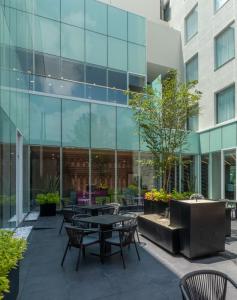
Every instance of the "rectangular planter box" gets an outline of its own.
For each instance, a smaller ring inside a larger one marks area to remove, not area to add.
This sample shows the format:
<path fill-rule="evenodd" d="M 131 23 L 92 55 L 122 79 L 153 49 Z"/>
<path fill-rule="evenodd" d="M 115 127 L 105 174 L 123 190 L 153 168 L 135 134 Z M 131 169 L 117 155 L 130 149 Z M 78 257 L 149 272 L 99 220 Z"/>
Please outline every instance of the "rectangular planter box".
<path fill-rule="evenodd" d="M 171 200 L 170 205 L 170 221 L 172 226 L 178 226 L 182 228 L 179 232 L 180 242 L 180 252 L 185 256 L 189 258 L 194 258 L 217 253 L 225 250 L 226 220 L 225 203 L 223 202 L 206 200 L 183 200 L 181 201 Z"/>
<path fill-rule="evenodd" d="M 40 215 L 41 217 L 46 216 L 55 216 L 56 214 L 56 204 L 54 203 L 50 203 L 52 204 L 46 204 L 40 205 Z"/>
<path fill-rule="evenodd" d="M 138 216 L 138 225 L 139 231 L 142 235 L 163 248 L 172 253 L 175 254 L 179 252 L 179 228 L 168 226 L 169 222 L 169 220 L 163 220 L 165 219 L 160 220 L 160 216 L 153 214 L 148 215 Z"/>
<path fill-rule="evenodd" d="M 16 300 L 18 295 L 19 289 L 19 267 L 18 265 L 16 269 L 12 269 L 9 274 L 10 288 L 10 292 L 4 295 L 4 300 Z"/>
<path fill-rule="evenodd" d="M 161 202 L 163 201 L 158 201 L 144 200 L 144 214 L 164 214 L 166 210 L 169 206 L 169 204 L 167 203 Z"/>
<path fill-rule="evenodd" d="M 231 208 L 226 208 L 225 212 L 226 210 L 226 236 L 231 236 Z"/>

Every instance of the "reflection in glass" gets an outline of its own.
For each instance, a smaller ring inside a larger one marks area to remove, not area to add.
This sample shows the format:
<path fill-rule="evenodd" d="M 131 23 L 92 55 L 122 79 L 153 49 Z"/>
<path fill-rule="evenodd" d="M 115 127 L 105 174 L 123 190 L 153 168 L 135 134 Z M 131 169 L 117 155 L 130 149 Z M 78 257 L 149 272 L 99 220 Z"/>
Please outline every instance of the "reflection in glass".
<path fill-rule="evenodd" d="M 66 79 L 80 82 L 84 82 L 84 64 L 73 61 L 63 59 L 62 62 L 62 74 L 63 79 Z"/>
<path fill-rule="evenodd" d="M 202 155 L 201 158 L 201 194 L 206 198 L 210 197 L 209 196 L 208 190 L 209 182 L 208 170 L 209 168 L 209 155 Z"/>
<path fill-rule="evenodd" d="M 86 88 L 86 98 L 89 99 L 103 101 L 107 101 L 107 89 L 103 87 L 100 87 L 91 85 L 87 85 Z"/>
<path fill-rule="evenodd" d="M 194 156 L 186 156 L 182 158 L 182 165 L 183 163 L 182 170 L 181 189 L 182 192 L 195 192 L 195 183 L 196 179 L 195 174 L 195 161 Z"/>
<path fill-rule="evenodd" d="M 98 85 L 103 86 L 107 86 L 107 73 L 105 68 L 101 68 L 89 65 L 87 65 L 86 68 L 86 82 L 89 83 Z"/>
<path fill-rule="evenodd" d="M 59 57 L 51 55 L 49 55 L 41 53 L 35 53 L 35 74 L 49 77 L 58 78 L 60 73 L 60 61 Z"/>
<path fill-rule="evenodd" d="M 135 92 L 142 92 L 145 85 L 145 77 L 132 74 L 129 74 L 129 90 Z"/>
<path fill-rule="evenodd" d="M 212 156 L 212 171 L 211 169 L 212 177 L 212 193 L 211 198 L 214 199 L 220 199 L 221 197 L 221 152 L 215 152 L 211 154 Z"/>
<path fill-rule="evenodd" d="M 89 150 L 64 148 L 63 151 L 63 197 L 68 199 L 71 203 L 75 203 L 78 198 L 83 197 L 89 197 Z"/>
<path fill-rule="evenodd" d="M 151 190 L 152 188 L 156 187 L 156 182 L 154 169 L 152 163 L 152 159 L 153 157 L 151 153 L 143 152 L 141 152 L 140 157 L 141 178 L 141 193 L 142 195 L 147 191 Z"/>
<path fill-rule="evenodd" d="M 235 150 L 232 150 L 224 152 L 224 158 L 225 176 L 225 199 L 235 200 L 236 198 L 236 152 Z"/>

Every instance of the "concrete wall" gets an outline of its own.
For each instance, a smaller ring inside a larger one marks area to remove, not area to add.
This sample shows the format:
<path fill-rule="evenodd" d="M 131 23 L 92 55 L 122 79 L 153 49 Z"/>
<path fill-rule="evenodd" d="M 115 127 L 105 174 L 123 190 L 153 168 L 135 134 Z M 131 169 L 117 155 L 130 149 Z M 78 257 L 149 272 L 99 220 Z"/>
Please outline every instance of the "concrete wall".
<path fill-rule="evenodd" d="M 203 93 L 201 101 L 201 108 L 199 124 L 199 130 L 211 128 L 215 126 L 215 93 L 236 81 L 237 76 L 236 59 L 233 60 L 217 70 L 214 70 L 214 37 L 233 21 L 236 19 L 237 11 L 237 4 L 235 0 L 228 0 L 225 5 L 215 13 L 214 10 L 214 1 L 199 0 L 198 3 L 198 34 L 194 37 L 186 44 L 184 38 L 184 18 L 196 4 L 197 0 L 181 1 L 171 0 L 171 18 L 170 25 L 181 31 L 184 60 L 185 62 L 198 52 L 199 58 L 199 83 L 198 88 Z"/>

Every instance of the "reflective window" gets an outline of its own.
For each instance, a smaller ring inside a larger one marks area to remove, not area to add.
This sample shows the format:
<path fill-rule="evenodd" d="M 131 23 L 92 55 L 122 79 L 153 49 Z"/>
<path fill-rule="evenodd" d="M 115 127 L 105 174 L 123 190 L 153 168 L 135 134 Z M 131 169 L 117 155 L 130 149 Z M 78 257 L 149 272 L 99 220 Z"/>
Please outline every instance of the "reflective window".
<path fill-rule="evenodd" d="M 146 44 L 146 21 L 144 17 L 136 15 L 132 13 L 128 13 L 128 40 L 131 42 L 144 45 Z"/>
<path fill-rule="evenodd" d="M 103 86 L 107 86 L 107 73 L 106 69 L 93 66 L 87 65 L 86 68 L 86 82 L 89 83 Z"/>
<path fill-rule="evenodd" d="M 235 114 L 235 86 L 232 86 L 216 94 L 216 119 L 217 123 L 220 123 L 230 119 L 234 118 Z"/>
<path fill-rule="evenodd" d="M 181 187 L 181 191 L 184 192 L 194 192 L 195 190 L 195 161 L 194 156 L 186 156 L 182 158 L 182 170 Z"/>
<path fill-rule="evenodd" d="M 236 152 L 235 150 L 231 150 L 229 151 L 225 151 L 224 154 L 224 163 L 225 171 L 224 169 L 225 179 L 225 199 L 236 200 Z"/>
<path fill-rule="evenodd" d="M 135 92 L 142 92 L 144 87 L 145 87 L 145 77 L 132 74 L 129 74 L 129 90 Z"/>
<path fill-rule="evenodd" d="M 61 56 L 81 61 L 84 61 L 84 30 L 76 27 L 64 24 L 61 24 Z"/>
<path fill-rule="evenodd" d="M 154 189 L 156 179 L 155 178 L 155 174 L 154 169 L 151 163 L 151 162 L 153 159 L 153 157 L 151 153 L 147 152 L 141 152 L 140 155 L 140 159 L 141 177 L 141 195 L 145 195 L 143 194 L 147 191 L 150 191 L 153 187 Z"/>
<path fill-rule="evenodd" d="M 185 34 L 186 42 L 188 42 L 198 31 L 198 6 L 195 6 L 185 19 Z"/>
<path fill-rule="evenodd" d="M 53 2 L 52 4 L 52 0 L 31 0 L 34 1 L 34 6 L 35 14 L 38 15 L 52 19 L 59 20 L 60 20 L 60 0 L 53 0 Z"/>
<path fill-rule="evenodd" d="M 235 33 L 234 24 L 232 24 L 219 34 L 215 39 L 215 67 L 217 68 L 224 64 L 230 60 L 235 57 Z"/>
<path fill-rule="evenodd" d="M 211 199 L 220 199 L 221 197 L 221 177 L 222 169 L 221 164 L 222 166 L 221 159 L 221 152 L 215 152 L 211 154 L 212 160 L 211 166 L 212 166 L 211 170 L 212 174 L 211 179 L 212 179 L 211 186 L 212 184 L 211 193 Z"/>
<path fill-rule="evenodd" d="M 68 60 L 64 60 L 63 58 L 62 63 L 62 72 L 61 74 L 64 80 L 65 79 L 81 82 L 84 82 L 84 72 L 85 67 L 84 64 Z"/>
<path fill-rule="evenodd" d="M 76 149 L 64 148 L 63 151 L 63 195 L 64 201 L 76 204 L 81 197 L 89 198 L 89 151 L 82 149 Z"/>
<path fill-rule="evenodd" d="M 93 33 L 95 32 L 86 31 L 86 61 L 89 63 L 105 66 L 107 66 L 107 37 L 101 34 Z"/>
<path fill-rule="evenodd" d="M 56 56 L 48 55 L 41 53 L 35 53 L 35 74 L 44 76 L 56 78 L 60 77 L 60 58 Z"/>
<path fill-rule="evenodd" d="M 197 80 L 198 80 L 198 54 L 196 55 L 189 60 L 186 64 L 186 82 Z"/>
<path fill-rule="evenodd" d="M 108 86 L 112 88 L 113 89 L 108 89 L 108 101 L 111 102 L 127 105 L 127 96 L 124 91 L 119 91 L 122 90 L 127 90 L 127 73 L 112 71 L 113 70 L 109 70 L 108 73 Z"/>
<path fill-rule="evenodd" d="M 108 66 L 115 69 L 127 71 L 127 42 L 117 39 L 109 37 L 108 42 Z"/>
<path fill-rule="evenodd" d="M 215 9 L 216 11 L 224 5 L 228 0 L 215 0 Z"/>
<path fill-rule="evenodd" d="M 92 203 L 103 203 L 110 202 L 114 201 L 115 187 L 115 151 L 97 150 L 91 150 L 91 176 L 92 174 L 91 183 L 91 190 L 92 192 L 91 197 Z"/>
<path fill-rule="evenodd" d="M 86 20 L 85 24 L 87 29 L 100 33 L 105 34 L 107 34 L 107 5 L 104 4 L 100 2 L 92 0 L 87 0 L 85 1 L 86 9 Z"/>
<path fill-rule="evenodd" d="M 111 36 L 115 37 L 120 39 L 127 40 L 127 12 L 119 9 L 115 7 L 109 5 L 108 8 L 108 35 Z"/>
<path fill-rule="evenodd" d="M 86 98 L 91 100 L 106 101 L 107 101 L 107 88 L 96 86 L 94 86 L 89 84 L 87 85 L 86 86 Z"/>
<path fill-rule="evenodd" d="M 146 55 L 146 47 L 140 45 L 129 43 L 128 46 L 128 71 L 139 74 L 146 74 L 146 66 L 147 62 Z"/>
<path fill-rule="evenodd" d="M 32 51 L 19 48 L 16 48 L 17 65 L 17 69 L 22 70 L 20 71 L 31 73 L 33 72 L 33 55 Z"/>
<path fill-rule="evenodd" d="M 84 27 L 84 0 L 61 0 L 61 21 L 69 24 L 81 27 Z"/>
<path fill-rule="evenodd" d="M 208 171 L 209 167 L 209 155 L 207 154 L 201 156 L 201 192 L 204 197 L 208 199 L 209 195 L 208 193 L 209 179 Z"/>
<path fill-rule="evenodd" d="M 32 26 L 34 21 L 34 17 L 32 14 L 24 13 L 21 11 L 16 11 L 17 15 L 16 23 L 17 25 L 17 29 L 15 30 L 17 46 L 20 47 L 30 49 L 34 48 L 33 47 L 33 31 L 34 27 Z M 16 2 L 20 2 L 22 1 L 18 1 Z"/>

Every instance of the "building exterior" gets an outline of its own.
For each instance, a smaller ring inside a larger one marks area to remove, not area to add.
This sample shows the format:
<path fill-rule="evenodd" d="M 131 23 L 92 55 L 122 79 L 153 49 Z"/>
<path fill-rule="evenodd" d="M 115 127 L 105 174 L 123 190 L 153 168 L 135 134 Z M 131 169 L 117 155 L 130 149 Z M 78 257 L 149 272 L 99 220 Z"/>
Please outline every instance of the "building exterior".
<path fill-rule="evenodd" d="M 197 2 L 191 0 L 181 1 L 133 0 L 116 0 L 106 1 L 84 0 L 0 0 L 0 96 L 0 227 L 15 227 L 30 210 L 37 193 L 46 191 L 50 181 L 59 181 L 58 189 L 62 198 L 74 200 L 83 197 L 107 196 L 114 201 L 121 201 L 122 195 L 133 190 L 138 197 L 147 189 L 151 188 L 154 183 L 152 170 L 141 163 L 143 159 L 151 156 L 146 146 L 139 137 L 139 131 L 132 117 L 132 112 L 128 105 L 126 90 L 141 91 L 144 84 L 153 82 L 158 76 L 163 75 L 171 68 L 177 69 L 184 78 L 194 79 L 198 76 L 199 88 L 203 93 L 199 120 L 190 120 L 189 126 L 197 131 L 191 134 L 180 158 L 185 164 L 177 165 L 173 172 L 170 189 L 185 190 L 195 190 L 215 199 L 222 197 L 235 198 L 236 123 L 231 111 L 225 108 L 225 114 L 221 114 L 225 99 L 233 98 L 235 77 L 233 53 L 229 49 L 230 62 L 221 67 L 226 55 L 216 55 L 217 71 L 214 67 L 214 59 L 210 54 L 215 41 L 220 49 L 228 37 L 220 35 L 220 39 L 214 38 L 234 20 L 234 13 L 231 7 L 235 3 L 231 0 L 216 12 L 201 0 Z M 196 18 L 199 22 L 187 31 L 185 24 L 195 22 Z M 219 104 L 217 120 L 214 114 L 216 98 Z M 228 35 L 232 36 L 234 29 L 234 22 L 228 30 Z M 207 20 L 213 22 L 211 29 L 207 31 Z M 222 151 L 230 147 L 231 151 Z M 223 17 L 216 17 L 217 13 Z M 190 40 L 186 41 L 186 34 Z M 226 118 L 232 116 L 231 121 Z"/>

